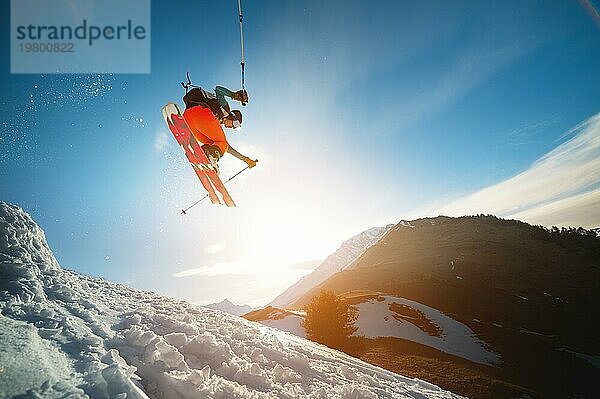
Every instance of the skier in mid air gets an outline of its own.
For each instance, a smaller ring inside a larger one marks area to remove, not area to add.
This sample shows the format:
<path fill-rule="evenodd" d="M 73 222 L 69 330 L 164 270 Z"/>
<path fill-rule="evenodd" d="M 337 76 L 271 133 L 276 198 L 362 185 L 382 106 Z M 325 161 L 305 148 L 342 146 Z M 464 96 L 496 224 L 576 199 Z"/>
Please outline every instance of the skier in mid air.
<path fill-rule="evenodd" d="M 221 125 L 227 128 L 237 128 L 241 126 L 243 116 L 239 110 L 231 110 L 225 96 L 244 104 L 248 101 L 248 94 L 244 89 L 234 92 L 222 86 L 215 86 L 215 94 L 206 91 L 199 87 L 194 87 L 186 93 L 183 99 L 186 108 L 183 115 L 195 138 L 203 144 L 202 148 L 213 166 L 218 171 L 217 161 L 227 152 L 246 163 L 251 168 L 255 166 L 257 161 L 243 155 L 230 146 Z"/>

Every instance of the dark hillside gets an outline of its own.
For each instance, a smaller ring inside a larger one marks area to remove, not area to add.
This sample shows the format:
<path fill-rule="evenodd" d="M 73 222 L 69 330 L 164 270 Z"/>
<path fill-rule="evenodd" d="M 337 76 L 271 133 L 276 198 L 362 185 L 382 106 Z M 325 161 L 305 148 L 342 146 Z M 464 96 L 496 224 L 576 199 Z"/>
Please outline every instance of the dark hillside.
<path fill-rule="evenodd" d="M 582 229 L 547 229 L 513 220 L 504 220 L 489 215 L 457 218 L 439 217 L 399 223 L 348 268 L 332 276 L 318 287 L 304 295 L 295 305 L 301 306 L 323 287 L 341 294 L 356 290 L 367 290 L 399 296 L 431 306 L 468 325 L 503 358 L 501 378 L 544 394 L 581 392 L 599 388 L 600 373 L 583 357 L 600 354 L 600 343 L 594 321 L 600 311 L 600 241 L 594 232 Z"/>

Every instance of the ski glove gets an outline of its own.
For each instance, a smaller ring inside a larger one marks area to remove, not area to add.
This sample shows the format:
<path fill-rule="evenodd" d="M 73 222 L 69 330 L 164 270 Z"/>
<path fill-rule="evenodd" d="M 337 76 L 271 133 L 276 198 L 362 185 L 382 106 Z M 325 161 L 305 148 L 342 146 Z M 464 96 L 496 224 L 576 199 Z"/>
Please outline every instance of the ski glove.
<path fill-rule="evenodd" d="M 248 101 L 248 94 L 246 90 L 240 90 L 238 91 L 233 93 L 232 98 L 234 100 L 239 101 L 242 103 L 247 103 Z"/>
<path fill-rule="evenodd" d="M 258 160 L 253 160 L 250 158 L 245 156 L 244 161 L 250 167 L 248 168 L 252 168 L 257 165 Z"/>

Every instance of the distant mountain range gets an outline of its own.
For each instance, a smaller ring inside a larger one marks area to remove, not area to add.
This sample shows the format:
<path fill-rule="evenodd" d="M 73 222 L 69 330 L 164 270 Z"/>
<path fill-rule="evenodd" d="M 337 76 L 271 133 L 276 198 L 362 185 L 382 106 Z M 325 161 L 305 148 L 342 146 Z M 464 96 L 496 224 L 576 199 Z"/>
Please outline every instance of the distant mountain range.
<path fill-rule="evenodd" d="M 374 227 L 352 237 L 343 243 L 338 250 L 324 260 L 314 271 L 307 275 L 302 277 L 300 280 L 274 299 L 269 305 L 275 307 L 284 307 L 290 305 L 311 289 L 324 281 L 332 275 L 350 264 L 370 246 L 377 242 L 381 236 L 393 225 L 389 225 L 385 227 Z"/>
<path fill-rule="evenodd" d="M 539 397 L 594 397 L 600 390 L 600 344 L 592 321 L 600 312 L 600 240 L 595 236 L 598 230 L 570 229 L 550 230 L 517 221 L 500 219 L 493 216 L 442 217 L 403 221 L 387 229 L 347 265 L 342 266 L 287 305 L 287 309 L 301 309 L 319 290 L 328 289 L 337 293 L 359 309 L 358 328 L 351 347 L 343 349 L 348 353 L 385 368 L 415 377 L 426 378 L 442 387 L 470 397 L 484 398 Z M 271 308 L 253 319 L 298 334 L 301 314 Z"/>
<path fill-rule="evenodd" d="M 205 307 L 226 312 L 233 315 L 240 316 L 249 312 L 252 310 L 252 307 L 248 305 L 237 305 L 233 303 L 227 299 L 224 299 L 223 301 L 206 305 Z"/>

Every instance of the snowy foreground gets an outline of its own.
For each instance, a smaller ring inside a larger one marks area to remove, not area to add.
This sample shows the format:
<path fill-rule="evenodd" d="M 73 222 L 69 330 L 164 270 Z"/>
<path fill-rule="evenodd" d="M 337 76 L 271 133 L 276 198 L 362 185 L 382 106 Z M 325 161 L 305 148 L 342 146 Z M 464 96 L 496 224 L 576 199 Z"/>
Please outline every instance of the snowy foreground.
<path fill-rule="evenodd" d="M 0 202 L 0 398 L 22 395 L 22 397 L 163 398 L 297 398 L 446 398 L 459 397 L 424 381 L 403 377 L 308 341 L 231 315 L 61 269 L 47 245 L 43 232 L 26 213 L 16 207 Z"/>

